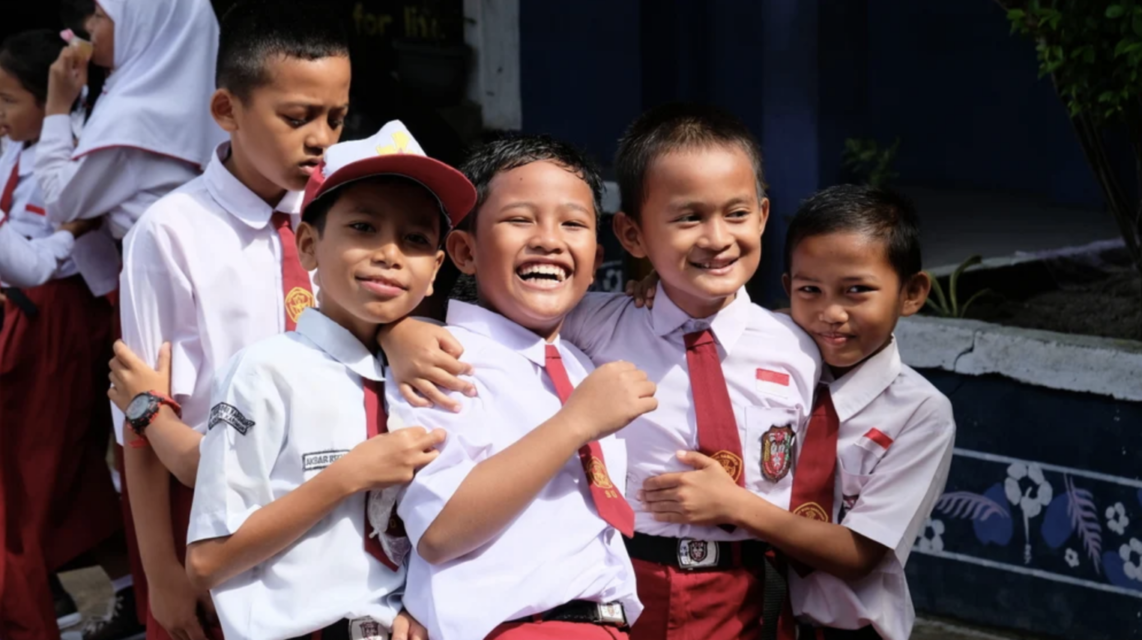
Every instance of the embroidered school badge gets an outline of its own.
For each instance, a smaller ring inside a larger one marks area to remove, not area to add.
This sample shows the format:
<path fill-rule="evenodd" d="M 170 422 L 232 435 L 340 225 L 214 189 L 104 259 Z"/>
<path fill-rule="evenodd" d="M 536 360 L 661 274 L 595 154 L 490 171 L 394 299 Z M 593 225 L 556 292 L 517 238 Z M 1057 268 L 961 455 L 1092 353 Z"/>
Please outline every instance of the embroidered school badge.
<path fill-rule="evenodd" d="M 247 418 L 234 406 L 224 402 L 216 404 L 211 410 L 208 421 L 208 430 L 212 429 L 219 424 L 227 424 L 234 428 L 240 434 L 244 436 L 255 424 L 255 422 Z"/>
<path fill-rule="evenodd" d="M 814 520 L 825 522 L 831 521 L 828 516 L 820 505 L 815 502 L 807 502 L 797 507 L 794 511 L 794 515 L 808 518 Z"/>
<path fill-rule="evenodd" d="M 710 457 L 720 464 L 729 476 L 736 482 L 742 473 L 743 464 L 741 458 L 735 454 L 725 450 L 721 450 Z"/>
<path fill-rule="evenodd" d="M 795 438 L 795 434 L 791 426 L 773 426 L 762 435 L 761 469 L 765 479 L 775 483 L 785 477 L 791 468 Z"/>
<path fill-rule="evenodd" d="M 286 311 L 293 322 L 296 323 L 302 312 L 308 307 L 312 307 L 316 306 L 313 293 L 301 287 L 294 287 L 287 295 L 285 301 Z"/>
<path fill-rule="evenodd" d="M 612 489 L 613 485 L 610 479 L 603 461 L 596 457 L 592 457 L 588 465 L 588 471 L 591 484 L 599 487 L 603 489 Z"/>

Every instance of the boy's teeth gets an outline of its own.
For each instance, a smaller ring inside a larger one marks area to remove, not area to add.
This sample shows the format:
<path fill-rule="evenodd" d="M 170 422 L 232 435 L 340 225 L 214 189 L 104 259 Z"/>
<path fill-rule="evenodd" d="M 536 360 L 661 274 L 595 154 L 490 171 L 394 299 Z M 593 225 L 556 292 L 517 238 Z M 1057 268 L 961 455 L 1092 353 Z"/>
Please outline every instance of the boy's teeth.
<path fill-rule="evenodd" d="M 551 264 L 530 264 L 520 268 L 519 273 L 522 277 L 533 276 L 549 277 L 561 282 L 565 279 L 566 275 L 564 268 L 560 266 Z"/>

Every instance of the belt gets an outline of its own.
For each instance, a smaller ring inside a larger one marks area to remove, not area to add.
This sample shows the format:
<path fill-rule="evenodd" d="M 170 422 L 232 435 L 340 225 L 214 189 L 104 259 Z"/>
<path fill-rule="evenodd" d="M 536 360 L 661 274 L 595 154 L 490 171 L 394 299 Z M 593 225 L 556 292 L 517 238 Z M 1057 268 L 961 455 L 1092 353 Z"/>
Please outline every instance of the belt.
<path fill-rule="evenodd" d="M 510 621 L 509 623 L 543 622 L 550 621 L 574 622 L 616 626 L 624 629 L 627 625 L 624 606 L 619 602 L 601 603 L 579 600 L 575 600 L 538 614 Z"/>
<path fill-rule="evenodd" d="M 765 556 L 770 547 L 767 543 L 757 540 L 731 541 L 705 541 L 686 538 L 676 538 L 646 535 L 635 532 L 634 538 L 626 539 L 627 551 L 632 558 L 685 570 L 720 570 L 736 568 L 755 568 L 760 569 L 765 566 Z"/>
<path fill-rule="evenodd" d="M 38 310 L 34 303 L 19 289 L 13 287 L 3 289 L 4 295 L 19 309 L 30 319 L 35 319 L 38 315 Z"/>
<path fill-rule="evenodd" d="M 368 640 L 384 638 L 389 638 L 389 631 L 381 623 L 369 618 L 359 618 L 351 620 L 346 618 L 331 624 L 325 628 L 301 635 L 290 640 L 352 640 L 357 639 Z"/>

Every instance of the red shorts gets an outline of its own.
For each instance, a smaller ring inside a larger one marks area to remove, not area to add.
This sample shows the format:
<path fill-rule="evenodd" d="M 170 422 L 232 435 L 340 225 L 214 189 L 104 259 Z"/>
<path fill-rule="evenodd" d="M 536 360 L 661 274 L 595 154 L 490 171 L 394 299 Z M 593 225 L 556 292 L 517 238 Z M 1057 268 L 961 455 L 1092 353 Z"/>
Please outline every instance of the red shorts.
<path fill-rule="evenodd" d="M 613 640 L 617 639 L 626 640 L 630 637 L 627 632 L 612 626 L 577 622 L 549 621 L 529 622 L 510 622 L 499 625 L 487 636 L 486 640 Z"/>
<path fill-rule="evenodd" d="M 630 640 L 758 640 L 761 636 L 764 595 L 764 571 L 750 568 L 690 571 L 632 558 L 637 582 L 638 595 L 645 609 L 631 629 Z"/>
<path fill-rule="evenodd" d="M 4 471 L 2 504 L 5 510 L 5 602 L 1 608 L 19 618 L 19 622 L 4 614 L 0 634 L 9 639 L 55 637 L 59 636 L 46 575 L 110 537 L 122 527 L 118 494 L 114 490 L 105 458 L 110 435 L 110 413 L 106 397 L 107 363 L 111 357 L 113 309 L 106 299 L 93 297 L 80 276 L 56 280 L 22 292 L 38 308 L 38 315 L 31 317 L 10 301 L 6 305 L 0 340 L 0 465 Z M 20 594 L 36 606 L 10 606 L 16 591 L 31 589 Z M 14 580 L 25 585 L 23 589 L 13 589 Z"/>

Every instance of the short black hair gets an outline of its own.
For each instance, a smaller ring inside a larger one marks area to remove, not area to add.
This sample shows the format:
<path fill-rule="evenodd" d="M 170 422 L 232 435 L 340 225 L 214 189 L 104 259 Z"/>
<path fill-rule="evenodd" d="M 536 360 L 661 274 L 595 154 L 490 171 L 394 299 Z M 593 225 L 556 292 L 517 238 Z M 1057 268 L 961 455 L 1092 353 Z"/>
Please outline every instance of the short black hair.
<path fill-rule="evenodd" d="M 299 0 L 242 0 L 230 8 L 220 20 L 220 37 L 216 73 L 217 87 L 227 89 L 243 100 L 247 100 L 253 90 L 269 82 L 267 71 L 267 59 L 276 56 L 306 60 L 316 60 L 328 57 L 349 57 L 349 47 L 346 33 L 336 14 L 326 4 Z"/>
<path fill-rule="evenodd" d="M 597 228 L 602 212 L 603 181 L 597 164 L 583 152 L 571 144 L 543 135 L 508 133 L 473 149 L 459 168 L 476 188 L 478 197 L 474 207 L 462 224 L 463 228 L 474 230 L 478 211 L 488 198 L 490 185 L 496 175 L 537 161 L 549 161 L 562 167 L 580 178 L 588 185 L 592 192 Z"/>
<path fill-rule="evenodd" d="M 310 203 L 302 212 L 302 220 L 317 229 L 319 235 L 323 235 L 328 214 L 334 205 L 349 188 L 359 184 L 396 185 L 413 185 L 425 191 L 435 202 L 439 203 L 438 197 L 418 181 L 399 175 L 386 174 L 368 177 L 343 184 Z M 440 229 L 439 246 L 443 246 L 443 241 L 449 230 L 449 221 L 438 203 L 436 208 L 439 213 Z"/>
<path fill-rule="evenodd" d="M 43 104 L 46 100 L 50 67 L 58 57 L 65 44 L 56 32 L 45 29 L 37 29 L 22 32 L 6 38 L 0 48 L 0 68 L 17 79 L 24 88 L 31 93 L 39 104 Z"/>
<path fill-rule="evenodd" d="M 922 270 L 919 219 L 914 205 L 909 199 L 889 189 L 862 185 L 839 185 L 825 188 L 804 201 L 791 221 L 786 235 L 785 252 L 785 272 L 790 273 L 792 253 L 805 238 L 842 232 L 861 233 L 877 239 L 884 243 L 889 261 L 903 284 Z"/>
<path fill-rule="evenodd" d="M 622 212 L 637 221 L 641 219 L 641 208 L 645 197 L 646 173 L 651 164 L 658 158 L 673 151 L 714 146 L 738 146 L 748 157 L 756 174 L 758 198 L 764 197 L 766 188 L 762 155 L 759 143 L 748 127 L 733 114 L 714 106 L 688 103 L 669 103 L 649 110 L 637 117 L 620 139 L 614 163 L 619 187 Z"/>

